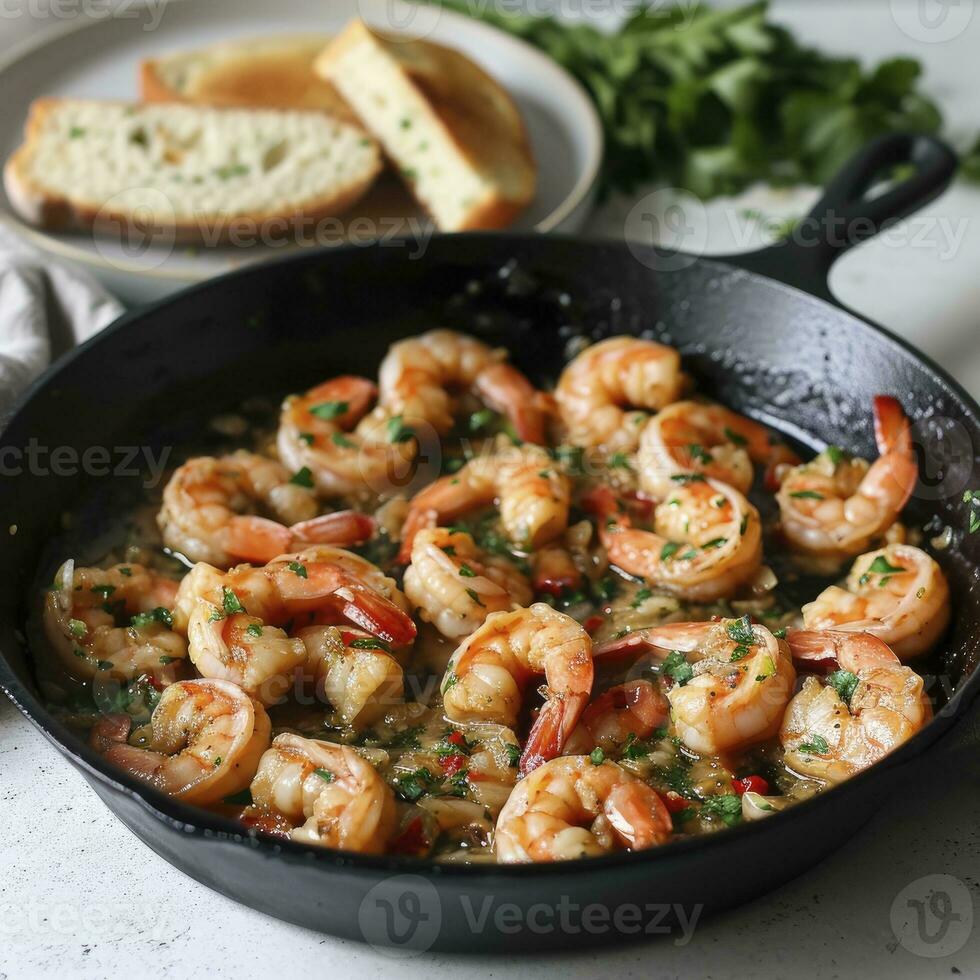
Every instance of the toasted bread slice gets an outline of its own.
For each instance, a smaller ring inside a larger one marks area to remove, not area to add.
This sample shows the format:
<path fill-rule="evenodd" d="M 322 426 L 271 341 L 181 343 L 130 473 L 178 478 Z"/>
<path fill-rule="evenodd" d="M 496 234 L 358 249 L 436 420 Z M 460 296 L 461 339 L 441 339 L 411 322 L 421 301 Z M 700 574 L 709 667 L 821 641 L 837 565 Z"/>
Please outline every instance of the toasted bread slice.
<path fill-rule="evenodd" d="M 346 121 L 354 121 L 354 116 L 334 87 L 314 73 L 313 62 L 330 40 L 330 36 L 324 34 L 245 39 L 226 42 L 199 50 L 144 60 L 140 67 L 141 96 L 144 102 L 178 101 L 219 106 L 249 106 L 324 110 Z"/>
<path fill-rule="evenodd" d="M 461 53 L 426 41 L 401 39 L 376 33 L 360 21 L 354 21 L 324 49 L 313 65 L 320 76 L 332 83 L 366 128 L 373 133 L 414 194 L 443 231 L 505 227 L 531 202 L 535 191 L 535 168 L 522 118 L 512 99 L 489 75 Z"/>
<path fill-rule="evenodd" d="M 17 213 L 31 224 L 55 230 L 86 229 L 115 232 L 136 226 L 143 236 L 151 229 L 170 240 L 215 243 L 243 233 L 249 222 L 260 232 L 302 227 L 345 210 L 365 192 L 383 166 L 378 145 L 361 129 L 318 111 L 216 108 L 177 104 L 129 105 L 121 103 L 51 98 L 33 104 L 24 142 L 9 159 L 4 170 L 5 191 Z"/>

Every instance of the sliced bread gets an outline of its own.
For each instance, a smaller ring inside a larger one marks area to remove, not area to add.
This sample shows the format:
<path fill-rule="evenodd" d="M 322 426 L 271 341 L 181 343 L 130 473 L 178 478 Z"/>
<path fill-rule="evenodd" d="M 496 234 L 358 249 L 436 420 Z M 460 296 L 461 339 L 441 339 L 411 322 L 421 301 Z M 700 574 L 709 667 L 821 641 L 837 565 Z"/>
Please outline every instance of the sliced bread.
<path fill-rule="evenodd" d="M 461 53 L 427 41 L 402 39 L 377 33 L 360 21 L 354 21 L 324 49 L 313 65 L 319 76 L 332 83 L 366 128 L 373 133 L 420 203 L 427 209 L 440 229 L 448 231 L 505 227 L 531 202 L 535 191 L 535 168 L 522 118 L 511 97 L 493 78 Z"/>
<path fill-rule="evenodd" d="M 244 106 L 313 109 L 323 110 L 348 121 L 355 121 L 352 113 L 331 83 L 319 77 L 313 70 L 314 59 L 331 40 L 329 35 L 302 35 L 244 39 L 225 42 L 201 49 L 142 61 L 140 68 L 141 99 L 146 102 L 179 101 L 220 106 Z"/>
<path fill-rule="evenodd" d="M 144 237 L 150 229 L 176 241 L 218 243 L 240 233 L 245 223 L 253 223 L 260 234 L 274 226 L 298 228 L 346 209 L 364 193 L 383 166 L 378 146 L 362 129 L 317 111 L 215 108 L 176 104 L 136 105 L 98 101 L 50 98 L 33 104 L 24 142 L 9 159 L 4 170 L 4 185 L 13 208 L 29 223 L 51 229 L 92 228 L 116 233 L 135 226 Z"/>

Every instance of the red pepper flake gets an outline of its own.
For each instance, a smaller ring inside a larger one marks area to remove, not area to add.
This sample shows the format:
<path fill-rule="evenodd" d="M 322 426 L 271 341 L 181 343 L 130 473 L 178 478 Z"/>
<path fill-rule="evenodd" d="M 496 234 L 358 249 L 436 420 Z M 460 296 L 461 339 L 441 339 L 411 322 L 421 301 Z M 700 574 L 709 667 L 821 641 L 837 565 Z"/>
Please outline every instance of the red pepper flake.
<path fill-rule="evenodd" d="M 440 763 L 444 773 L 448 776 L 453 776 L 466 767 L 468 760 L 466 756 L 461 754 L 453 754 L 443 758 Z"/>
<path fill-rule="evenodd" d="M 763 777 L 756 775 L 752 775 L 739 779 L 732 780 L 732 787 L 735 793 L 740 796 L 747 792 L 753 792 L 762 795 L 768 794 L 770 788 L 769 784 Z"/>
<path fill-rule="evenodd" d="M 598 615 L 592 615 L 585 620 L 583 627 L 587 633 L 592 634 L 597 630 L 605 623 L 606 619 L 604 616 Z"/>
<path fill-rule="evenodd" d="M 466 741 L 465 736 L 460 732 L 455 730 L 445 738 L 446 742 L 462 748 L 466 748 Z"/>
<path fill-rule="evenodd" d="M 391 843 L 389 848 L 392 853 L 408 855 L 421 855 L 427 853 L 430 847 L 430 843 L 426 835 L 421 817 L 415 817 L 405 827 L 402 831 Z"/>
<path fill-rule="evenodd" d="M 665 805 L 669 813 L 675 814 L 687 809 L 691 803 L 675 791 L 670 790 L 664 793 L 659 794 Z"/>

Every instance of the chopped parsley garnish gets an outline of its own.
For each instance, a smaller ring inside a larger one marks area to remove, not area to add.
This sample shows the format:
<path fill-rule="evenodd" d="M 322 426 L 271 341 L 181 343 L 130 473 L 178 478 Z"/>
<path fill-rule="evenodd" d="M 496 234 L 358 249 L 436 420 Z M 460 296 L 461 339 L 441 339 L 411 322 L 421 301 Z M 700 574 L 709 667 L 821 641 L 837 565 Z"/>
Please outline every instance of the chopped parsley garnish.
<path fill-rule="evenodd" d="M 963 501 L 969 504 L 971 509 L 969 524 L 969 533 L 976 533 L 980 528 L 980 491 L 972 491 L 968 490 L 964 492 Z"/>
<path fill-rule="evenodd" d="M 837 692 L 843 702 L 849 706 L 852 697 L 859 682 L 857 675 L 849 671 L 843 670 L 837 670 L 827 676 L 827 681 Z"/>
<path fill-rule="evenodd" d="M 440 689 L 440 693 L 444 694 L 458 682 L 458 678 L 454 671 L 448 670 L 444 678 Z"/>
<path fill-rule="evenodd" d="M 829 746 L 825 738 L 818 734 L 814 734 L 806 741 L 801 742 L 797 747 L 797 751 L 805 753 L 817 754 L 818 755 L 829 753 Z"/>
<path fill-rule="evenodd" d="M 116 587 L 111 585 L 99 585 L 91 587 L 90 591 L 97 595 L 101 595 L 105 600 L 116 591 Z"/>
<path fill-rule="evenodd" d="M 605 753 L 601 747 L 596 747 L 590 754 L 589 759 L 594 766 L 601 766 L 605 760 Z"/>
<path fill-rule="evenodd" d="M 233 590 L 226 586 L 222 586 L 222 590 L 224 611 L 226 615 L 242 613 L 246 611 L 244 607 Z"/>
<path fill-rule="evenodd" d="M 307 445 L 312 445 L 315 441 L 315 434 L 307 432 L 303 432 L 299 434 L 299 439 Z"/>
<path fill-rule="evenodd" d="M 825 500 L 824 496 L 818 492 L 811 490 L 802 490 L 789 493 L 789 497 L 798 499 Z"/>
<path fill-rule="evenodd" d="M 349 648 L 353 649 L 374 650 L 379 650 L 390 653 L 392 648 L 386 643 L 380 639 L 373 637 L 358 637 L 353 639 L 347 644 Z"/>
<path fill-rule="evenodd" d="M 723 537 L 719 537 L 709 541 L 702 546 L 703 550 L 715 549 L 721 547 L 726 544 L 728 539 Z"/>
<path fill-rule="evenodd" d="M 414 802 L 426 793 L 431 791 L 432 787 L 437 781 L 428 768 L 422 767 L 410 773 L 401 774 L 395 778 L 395 791 L 402 799 L 408 802 Z"/>
<path fill-rule="evenodd" d="M 411 428 L 405 425 L 402 416 L 393 416 L 386 424 L 387 433 L 389 442 L 394 443 L 403 443 L 415 438 L 415 433 Z"/>
<path fill-rule="evenodd" d="M 567 470 L 572 475 L 584 475 L 584 447 L 563 445 L 549 450 L 549 454 Z"/>
<path fill-rule="evenodd" d="M 835 468 L 847 457 L 847 453 L 839 447 L 831 445 L 825 448 L 824 452 Z"/>
<path fill-rule="evenodd" d="M 85 636 L 88 630 L 87 626 L 83 621 L 75 619 L 70 619 L 68 624 L 69 630 L 72 634 L 74 636 L 79 638 Z"/>
<path fill-rule="evenodd" d="M 510 768 L 516 768 L 519 763 L 521 755 L 521 750 L 520 746 L 513 743 L 508 742 L 505 747 L 508 755 L 508 763 Z"/>
<path fill-rule="evenodd" d="M 632 469 L 628 454 L 624 452 L 616 452 L 609 457 L 607 464 L 609 468 L 613 468 Z"/>
<path fill-rule="evenodd" d="M 466 589 L 466 592 L 472 601 L 482 608 L 486 608 L 483 602 L 480 598 L 477 592 L 473 589 Z"/>
<path fill-rule="evenodd" d="M 723 794 L 709 797 L 705 800 L 701 808 L 701 813 L 720 819 L 729 827 L 737 825 L 742 820 L 742 805 L 741 798 L 735 794 Z"/>
<path fill-rule="evenodd" d="M 664 673 L 680 686 L 683 686 L 693 678 L 694 674 L 692 666 L 688 663 L 683 652 L 674 650 L 670 652 L 663 662 L 662 669 Z"/>
<path fill-rule="evenodd" d="M 891 565 L 884 555 L 880 555 L 874 559 L 869 567 L 867 572 L 860 576 L 859 581 L 859 585 L 865 585 L 870 581 L 873 575 L 878 575 L 883 576 L 879 582 L 879 587 L 886 586 L 892 575 L 907 572 L 904 567 Z"/>
<path fill-rule="evenodd" d="M 332 442 L 339 447 L 344 448 L 353 448 L 356 444 L 342 433 L 338 431 L 332 434 Z"/>
<path fill-rule="evenodd" d="M 671 480 L 675 482 L 684 484 L 698 482 L 706 482 L 706 479 L 703 474 L 695 473 L 690 474 L 675 474 L 671 476 Z"/>
<path fill-rule="evenodd" d="M 313 770 L 314 774 L 326 782 L 329 783 L 333 782 L 336 778 L 334 773 L 324 768 L 318 768 Z"/>
<path fill-rule="evenodd" d="M 461 577 L 465 577 L 470 578 L 477 577 L 477 573 L 472 570 L 469 566 L 464 563 L 459 568 L 458 572 Z"/>
<path fill-rule="evenodd" d="M 259 624 L 252 623 L 247 626 L 245 632 L 252 637 L 260 637 L 264 634 L 262 628 Z"/>
<path fill-rule="evenodd" d="M 130 622 L 133 627 L 140 628 L 150 625 L 155 622 L 162 624 L 169 629 L 173 627 L 173 617 L 171 611 L 164 607 L 157 607 L 150 611 L 136 614 L 131 617 Z"/>
<path fill-rule="evenodd" d="M 776 675 L 777 671 L 776 665 L 772 657 L 767 655 L 764 659 L 761 673 L 755 677 L 756 682 L 762 682 Z"/>
<path fill-rule="evenodd" d="M 660 554 L 660 561 L 668 561 L 674 556 L 681 547 L 681 543 L 669 541 L 663 545 Z"/>
<path fill-rule="evenodd" d="M 726 439 L 731 443 L 742 448 L 748 444 L 748 440 L 743 436 L 729 427 L 725 427 L 724 432 Z"/>
<path fill-rule="evenodd" d="M 328 401 L 310 407 L 309 412 L 316 417 L 326 421 L 333 420 L 345 414 L 349 411 L 350 406 L 349 402 L 343 401 Z"/>
<path fill-rule="evenodd" d="M 644 587 L 637 591 L 633 600 L 630 605 L 632 609 L 637 609 L 648 599 L 652 597 L 653 593 L 649 588 Z"/>
<path fill-rule="evenodd" d="M 483 409 L 471 414 L 468 421 L 468 427 L 470 432 L 476 433 L 486 429 L 499 419 L 499 415 L 495 412 L 489 409 Z"/>
<path fill-rule="evenodd" d="M 635 760 L 646 757 L 650 751 L 650 746 L 645 742 L 639 740 L 635 734 L 631 732 L 628 735 L 621 752 L 622 758 L 630 760 Z"/>
<path fill-rule="evenodd" d="M 304 466 L 290 477 L 291 484 L 310 489 L 314 488 L 314 482 L 312 472 L 309 467 Z"/>
<path fill-rule="evenodd" d="M 745 615 L 737 619 L 731 620 L 726 624 L 726 631 L 729 636 L 736 644 L 752 646 L 755 642 L 755 638 L 751 623 L 751 619 L 749 615 Z"/>
<path fill-rule="evenodd" d="M 308 578 L 307 568 L 302 564 L 295 561 L 288 562 L 288 569 L 301 578 L 306 579 Z"/>
<path fill-rule="evenodd" d="M 595 582 L 592 587 L 594 593 L 597 599 L 604 602 L 609 602 L 614 598 L 618 590 L 618 586 L 616 581 L 612 576 L 608 575 Z"/>
<path fill-rule="evenodd" d="M 713 456 L 702 446 L 698 444 L 691 444 L 686 447 L 689 454 L 692 459 L 706 465 L 713 462 Z"/>

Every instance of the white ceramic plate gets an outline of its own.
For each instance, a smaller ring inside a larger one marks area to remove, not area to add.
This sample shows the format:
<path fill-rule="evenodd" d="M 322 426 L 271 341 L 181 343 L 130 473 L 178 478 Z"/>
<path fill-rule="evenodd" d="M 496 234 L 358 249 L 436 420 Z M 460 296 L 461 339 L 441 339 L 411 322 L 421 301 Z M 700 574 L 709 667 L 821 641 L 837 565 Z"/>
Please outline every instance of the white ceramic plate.
<path fill-rule="evenodd" d="M 284 34 L 336 32 L 357 15 L 377 26 L 419 36 L 460 49 L 494 75 L 514 97 L 525 119 L 539 170 L 537 199 L 513 227 L 544 232 L 578 230 L 592 205 L 602 153 L 602 130 L 592 104 L 583 89 L 555 63 L 525 43 L 487 25 L 434 6 L 409 4 L 398 0 L 271 0 L 152 0 L 146 7 L 126 6 L 116 16 L 75 19 L 14 53 L 0 68 L 3 111 L 0 115 L 0 155 L 4 160 L 21 141 L 23 125 L 31 101 L 44 95 L 137 100 L 139 60 L 171 52 L 191 50 L 224 40 Z M 135 245 L 87 235 L 50 234 L 29 228 L 11 213 L 7 199 L 0 194 L 0 217 L 51 255 L 87 268 L 127 302 L 144 302 L 243 264 L 284 253 L 287 248 L 267 246 L 183 249 L 164 245 Z M 403 190 L 390 178 L 353 212 L 416 220 L 401 229 L 418 228 L 422 219 Z M 383 236 L 394 230 L 396 221 L 376 225 Z"/>

